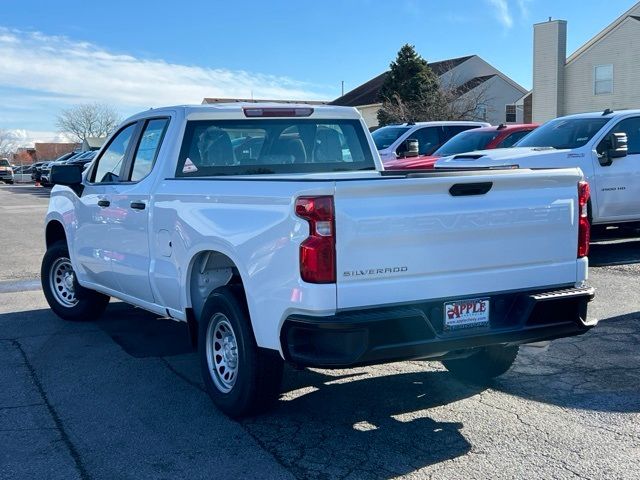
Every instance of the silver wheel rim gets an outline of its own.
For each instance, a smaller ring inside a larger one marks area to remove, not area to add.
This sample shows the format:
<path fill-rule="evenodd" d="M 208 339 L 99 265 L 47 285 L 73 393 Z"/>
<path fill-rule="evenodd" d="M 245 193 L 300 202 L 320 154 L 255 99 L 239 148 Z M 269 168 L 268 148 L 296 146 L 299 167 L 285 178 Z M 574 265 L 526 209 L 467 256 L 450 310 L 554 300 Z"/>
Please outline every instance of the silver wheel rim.
<path fill-rule="evenodd" d="M 221 313 L 216 313 L 208 325 L 206 337 L 206 352 L 209 371 L 211 377 L 218 390 L 226 394 L 231 391 L 237 379 L 239 358 L 238 357 L 238 349 L 235 333 L 227 317 Z"/>
<path fill-rule="evenodd" d="M 59 304 L 68 308 L 75 306 L 78 302 L 75 290 L 75 276 L 71 262 L 68 258 L 62 257 L 55 261 L 50 271 L 49 278 L 50 288 Z"/>

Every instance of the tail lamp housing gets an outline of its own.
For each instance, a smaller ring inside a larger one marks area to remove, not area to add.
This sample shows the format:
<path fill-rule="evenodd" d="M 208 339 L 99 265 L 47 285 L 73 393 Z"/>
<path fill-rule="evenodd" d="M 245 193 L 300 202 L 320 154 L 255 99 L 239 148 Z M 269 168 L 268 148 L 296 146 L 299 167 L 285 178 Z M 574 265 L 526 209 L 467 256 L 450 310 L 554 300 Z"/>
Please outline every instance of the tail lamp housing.
<path fill-rule="evenodd" d="M 590 233 L 590 223 L 588 215 L 588 204 L 590 197 L 590 187 L 587 181 L 582 181 L 578 183 L 578 210 L 579 214 L 578 225 L 578 245 L 577 258 L 587 257 L 589 251 Z"/>
<path fill-rule="evenodd" d="M 300 273 L 302 280 L 309 283 L 324 284 L 336 282 L 335 224 L 335 217 L 334 200 L 332 196 L 297 197 L 295 204 L 295 211 L 296 215 L 306 220 L 309 225 L 309 236 L 300 244 Z"/>

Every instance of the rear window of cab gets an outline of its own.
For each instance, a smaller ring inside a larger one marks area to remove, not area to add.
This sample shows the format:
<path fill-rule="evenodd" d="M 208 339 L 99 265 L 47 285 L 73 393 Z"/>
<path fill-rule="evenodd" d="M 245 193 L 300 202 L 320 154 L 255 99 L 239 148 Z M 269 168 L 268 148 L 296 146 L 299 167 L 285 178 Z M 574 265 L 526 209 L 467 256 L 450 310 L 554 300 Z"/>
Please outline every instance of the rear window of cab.
<path fill-rule="evenodd" d="M 199 120 L 187 122 L 175 177 L 187 177 L 292 173 L 314 173 L 363 170 L 375 170 L 375 164 L 361 123 L 357 120 L 321 120 L 292 118 L 288 119 L 232 120 Z"/>

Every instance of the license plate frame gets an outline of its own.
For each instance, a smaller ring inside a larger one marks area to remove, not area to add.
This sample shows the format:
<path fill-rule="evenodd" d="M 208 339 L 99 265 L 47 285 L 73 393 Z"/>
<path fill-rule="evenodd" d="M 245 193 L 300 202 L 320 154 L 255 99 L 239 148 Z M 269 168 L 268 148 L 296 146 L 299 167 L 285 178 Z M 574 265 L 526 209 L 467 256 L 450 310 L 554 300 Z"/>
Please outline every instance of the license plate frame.
<path fill-rule="evenodd" d="M 490 298 L 482 297 L 484 298 L 475 298 L 458 300 L 444 303 L 443 310 L 443 331 L 454 331 L 473 328 L 489 327 L 490 323 Z"/>

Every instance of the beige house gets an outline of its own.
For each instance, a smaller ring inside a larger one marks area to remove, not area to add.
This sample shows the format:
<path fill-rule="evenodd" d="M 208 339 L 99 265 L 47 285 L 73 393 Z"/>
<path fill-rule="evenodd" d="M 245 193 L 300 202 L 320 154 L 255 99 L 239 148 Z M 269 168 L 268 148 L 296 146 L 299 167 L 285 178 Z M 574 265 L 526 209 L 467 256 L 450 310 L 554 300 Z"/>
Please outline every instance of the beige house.
<path fill-rule="evenodd" d="M 528 91 L 478 56 L 469 56 L 429 63 L 429 66 L 439 78 L 441 85 L 454 89 L 461 100 L 465 95 L 473 96 L 480 92 L 483 100 L 470 120 L 483 120 L 495 125 L 515 122 L 515 118 L 510 115 L 509 108 Z M 379 93 L 388 73 L 384 72 L 333 101 L 329 104 L 356 107 L 360 112 L 369 127 L 374 127 L 378 125 L 377 114 L 381 106 Z"/>
<path fill-rule="evenodd" d="M 534 25 L 533 81 L 531 114 L 533 122 L 543 122 L 559 116 L 583 112 L 603 110 L 610 108 L 614 110 L 634 108 L 640 108 L 640 1 L 567 58 L 566 56 L 567 22 L 563 20 L 552 20 Z"/>

